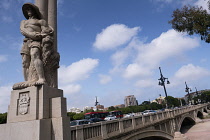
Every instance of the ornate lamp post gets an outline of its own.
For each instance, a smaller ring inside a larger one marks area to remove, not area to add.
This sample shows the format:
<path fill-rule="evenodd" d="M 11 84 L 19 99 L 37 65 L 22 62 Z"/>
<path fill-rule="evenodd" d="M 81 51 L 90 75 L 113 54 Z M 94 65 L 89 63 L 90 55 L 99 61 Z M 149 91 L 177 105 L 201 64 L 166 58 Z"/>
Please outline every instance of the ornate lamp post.
<path fill-rule="evenodd" d="M 196 87 L 195 86 L 196 91 L 196 95 L 198 100 L 197 101 L 198 105 L 199 104 L 201 100 L 197 97 L 199 97 L 199 94 Z"/>
<path fill-rule="evenodd" d="M 160 76 L 161 76 L 159 80 L 158 78 L 159 82 L 159 85 L 164 87 L 164 90 L 166 98 L 166 108 L 168 108 L 168 101 L 167 96 L 168 98 L 166 89 L 165 85 L 165 81 L 167 80 L 167 84 L 170 84 L 169 80 L 167 79 L 169 78 L 165 78 L 162 74 L 161 69 L 161 67 L 159 67 L 160 72 Z"/>
<path fill-rule="evenodd" d="M 185 80 L 186 89 L 185 87 L 185 92 L 189 93 L 188 94 L 188 105 L 190 105 L 190 99 L 191 101 L 190 96 L 189 90 L 191 92 L 192 91 L 191 88 L 188 87 L 186 82 Z"/>
<path fill-rule="evenodd" d="M 98 109 L 97 106 L 99 103 L 97 100 L 97 96 L 96 95 L 96 99 L 95 103 L 96 109 Z"/>

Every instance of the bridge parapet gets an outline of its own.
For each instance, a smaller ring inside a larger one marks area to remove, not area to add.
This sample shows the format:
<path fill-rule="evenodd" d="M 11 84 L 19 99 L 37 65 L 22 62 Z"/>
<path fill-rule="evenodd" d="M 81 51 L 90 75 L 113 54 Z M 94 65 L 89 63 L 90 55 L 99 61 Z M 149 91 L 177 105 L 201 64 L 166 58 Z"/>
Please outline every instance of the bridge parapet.
<path fill-rule="evenodd" d="M 171 129 L 175 129 L 175 125 L 174 125 L 172 120 L 178 116 L 179 116 L 186 113 L 193 113 L 195 110 L 204 108 L 205 107 L 210 104 L 200 104 L 202 105 L 191 106 L 160 112 L 159 112 L 152 114 L 135 116 L 130 118 L 124 118 L 116 120 L 99 122 L 87 125 L 75 126 L 71 127 L 71 139 L 73 140 L 77 139 L 80 140 L 93 140 L 108 139 L 112 139 L 119 136 L 120 135 L 122 136 L 127 133 L 134 132 L 148 128 L 152 127 L 161 131 L 173 137 L 174 130 Z M 166 120 L 171 120 L 169 121 Z"/>

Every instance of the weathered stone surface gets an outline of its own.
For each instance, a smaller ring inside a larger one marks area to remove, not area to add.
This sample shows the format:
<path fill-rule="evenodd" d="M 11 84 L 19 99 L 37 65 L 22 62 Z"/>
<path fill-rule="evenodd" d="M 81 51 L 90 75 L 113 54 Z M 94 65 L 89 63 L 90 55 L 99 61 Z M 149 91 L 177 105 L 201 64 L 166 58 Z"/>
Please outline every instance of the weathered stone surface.
<path fill-rule="evenodd" d="M 59 53 L 55 50 L 54 43 L 54 30 L 47 22 L 47 15 L 45 11 L 44 14 L 45 20 L 40 12 L 38 7 L 31 3 L 25 3 L 22 8 L 23 12 L 24 15 L 27 20 L 22 20 L 20 26 L 20 30 L 23 36 L 25 36 L 22 47 L 21 52 L 22 57 L 23 71 L 25 82 L 22 82 L 14 84 L 13 89 L 20 89 L 32 86 L 34 86 L 46 84 L 51 87 L 56 87 L 57 89 L 57 70 L 59 67 L 59 62 L 60 58 Z M 43 4 L 40 4 L 42 9 L 45 9 L 42 7 L 46 7 L 46 0 L 43 0 Z"/>
<path fill-rule="evenodd" d="M 49 87 L 45 85 L 41 85 L 43 86 L 36 86 L 30 87 L 23 89 L 17 90 L 13 90 L 11 94 L 10 107 L 9 105 L 8 117 L 7 121 L 9 122 L 13 122 L 26 121 L 40 119 L 47 119 L 55 116 L 58 117 L 66 117 L 66 100 L 63 96 L 63 91 L 55 88 Z M 28 94 L 30 99 L 29 101 L 28 112 L 25 114 L 20 114 L 19 112 L 19 108 L 18 104 L 20 95 L 24 93 Z"/>
<path fill-rule="evenodd" d="M 71 135 L 70 128 L 70 124 L 69 126 L 70 119 L 66 117 L 59 117 L 57 118 L 52 118 L 52 140 L 70 140 L 70 133 Z"/>
<path fill-rule="evenodd" d="M 51 140 L 51 119 L 46 119 L 42 120 L 37 120 L 21 122 L 12 123 L 2 124 L 0 126 L 0 139 L 9 140 Z"/>
<path fill-rule="evenodd" d="M 19 137 L 19 133 L 23 134 L 24 132 L 17 129 L 23 128 L 22 127 L 28 131 L 34 131 L 33 128 L 37 131 L 28 133 L 30 135 L 34 135 L 33 139 L 30 137 L 26 137 L 26 140 L 38 140 L 43 138 L 43 140 L 66 140 L 70 138 L 70 133 L 69 118 L 67 117 L 66 100 L 63 96 L 63 91 L 55 88 L 49 87 L 45 85 L 35 86 L 17 90 L 13 90 L 11 94 L 10 106 L 9 106 L 7 122 L 9 124 L 0 125 L 0 136 L 4 134 L 1 133 L 5 131 L 5 136 L 11 132 L 15 135 L 18 133 L 18 139 Z M 25 113 L 20 114 L 19 104 L 20 100 L 24 100 L 29 98 L 28 111 Z M 22 94 L 27 95 L 26 98 L 20 98 Z M 7 136 L 7 138 L 12 140 L 14 137 Z M 49 134 L 51 139 L 45 139 Z M 46 132 L 47 136 L 43 135 L 41 134 Z M 2 128 L 4 131 L 1 131 Z"/>
<path fill-rule="evenodd" d="M 66 98 L 63 97 L 63 91 L 58 89 L 57 74 L 57 70 L 59 67 L 59 62 L 60 56 L 57 50 L 57 0 L 35 0 L 37 6 L 31 3 L 25 3 L 22 8 L 26 20 L 21 21 L 20 28 L 21 32 L 24 37 L 23 44 L 21 51 L 23 68 L 24 82 L 17 83 L 13 85 L 13 89 L 11 96 L 10 104 L 8 109 L 7 124 L 0 125 L 0 139 L 11 140 L 70 140 L 70 134 L 69 117 L 67 117 Z M 49 25 L 48 22 L 48 15 L 49 17 Z"/>

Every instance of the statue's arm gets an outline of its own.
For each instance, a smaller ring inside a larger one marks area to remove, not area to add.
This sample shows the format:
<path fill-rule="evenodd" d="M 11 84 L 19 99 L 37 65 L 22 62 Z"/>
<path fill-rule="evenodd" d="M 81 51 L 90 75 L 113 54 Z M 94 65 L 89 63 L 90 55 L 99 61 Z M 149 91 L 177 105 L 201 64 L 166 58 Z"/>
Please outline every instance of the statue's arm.
<path fill-rule="evenodd" d="M 54 31 L 52 27 L 50 25 L 46 24 L 48 23 L 44 20 L 39 21 L 41 22 L 41 26 L 42 34 L 43 36 L 48 35 L 52 35 Z"/>
<path fill-rule="evenodd" d="M 22 20 L 20 26 L 20 30 L 21 34 L 28 38 L 30 38 L 34 40 L 38 40 L 40 38 L 35 34 L 37 33 L 33 32 L 28 31 L 25 27 L 25 20 Z"/>

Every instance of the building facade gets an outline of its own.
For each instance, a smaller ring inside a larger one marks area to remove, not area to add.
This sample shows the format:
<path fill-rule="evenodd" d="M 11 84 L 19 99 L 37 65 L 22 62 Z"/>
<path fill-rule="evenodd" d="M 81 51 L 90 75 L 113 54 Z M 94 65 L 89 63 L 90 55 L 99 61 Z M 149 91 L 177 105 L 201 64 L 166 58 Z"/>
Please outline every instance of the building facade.
<path fill-rule="evenodd" d="M 137 106 L 138 105 L 138 101 L 137 101 L 135 96 L 133 95 L 128 95 L 130 96 L 125 96 L 124 102 L 125 106 L 125 107 L 132 106 Z"/>
<path fill-rule="evenodd" d="M 69 109 L 69 112 L 80 113 L 81 113 L 81 110 L 79 108 L 71 107 L 73 108 Z"/>
<path fill-rule="evenodd" d="M 153 102 L 154 102 L 158 104 L 163 104 L 165 101 L 165 97 L 161 96 L 152 101 Z"/>
<path fill-rule="evenodd" d="M 104 105 L 97 105 L 96 108 L 98 110 L 104 110 Z"/>

